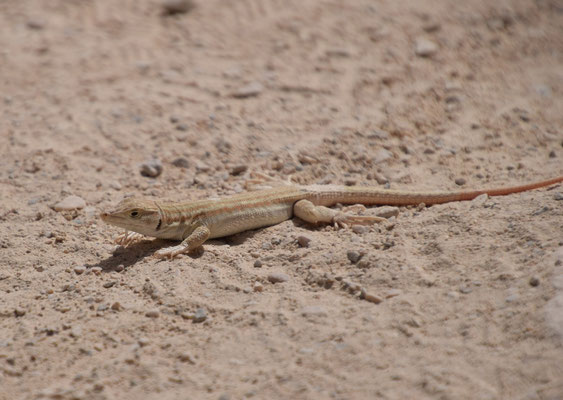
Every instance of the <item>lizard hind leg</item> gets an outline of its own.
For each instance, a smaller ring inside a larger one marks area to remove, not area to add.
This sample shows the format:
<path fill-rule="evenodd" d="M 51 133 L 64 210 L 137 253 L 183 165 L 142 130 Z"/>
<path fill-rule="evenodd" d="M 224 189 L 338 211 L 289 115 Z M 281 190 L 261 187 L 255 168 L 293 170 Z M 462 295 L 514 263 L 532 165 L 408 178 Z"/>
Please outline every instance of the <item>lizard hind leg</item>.
<path fill-rule="evenodd" d="M 318 223 L 327 223 L 332 224 L 337 228 L 346 228 L 350 225 L 354 224 L 369 225 L 385 221 L 385 218 L 370 216 L 362 216 L 350 214 L 348 212 L 331 209 L 323 206 L 318 206 L 307 200 L 301 200 L 294 204 L 294 214 L 298 217 L 307 222 L 315 224 Z"/>

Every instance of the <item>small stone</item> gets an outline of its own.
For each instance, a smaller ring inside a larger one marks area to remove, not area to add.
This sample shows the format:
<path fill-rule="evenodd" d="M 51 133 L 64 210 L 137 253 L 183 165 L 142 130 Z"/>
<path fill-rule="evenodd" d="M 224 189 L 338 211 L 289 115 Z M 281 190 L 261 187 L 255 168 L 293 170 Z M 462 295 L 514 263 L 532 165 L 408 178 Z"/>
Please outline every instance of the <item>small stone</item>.
<path fill-rule="evenodd" d="M 14 311 L 14 315 L 17 317 L 21 317 L 25 315 L 27 311 L 21 308 L 16 308 Z"/>
<path fill-rule="evenodd" d="M 361 259 L 362 255 L 359 251 L 352 250 L 348 250 L 350 251 L 347 251 L 347 257 L 350 261 L 350 262 L 354 264 L 358 262 Z"/>
<path fill-rule="evenodd" d="M 269 282 L 273 284 L 278 283 L 282 283 L 287 282 L 290 278 L 287 274 L 283 273 L 275 272 L 274 273 L 270 273 L 267 278 Z"/>
<path fill-rule="evenodd" d="M 32 19 L 33 20 L 28 20 L 26 24 L 27 27 L 32 30 L 41 30 L 45 27 L 45 23 L 43 21 Z"/>
<path fill-rule="evenodd" d="M 196 170 L 199 172 L 207 172 L 211 169 L 209 165 L 200 160 L 197 160 L 196 163 Z"/>
<path fill-rule="evenodd" d="M 468 286 L 463 286 L 459 288 L 459 291 L 464 294 L 468 294 L 472 292 L 472 288 Z"/>
<path fill-rule="evenodd" d="M 463 178 L 457 178 L 456 180 L 455 178 L 455 182 L 458 186 L 462 186 L 466 184 L 466 180 Z"/>
<path fill-rule="evenodd" d="M 415 44 L 415 55 L 422 57 L 432 57 L 438 50 L 438 45 L 432 41 L 425 38 L 417 38 Z"/>
<path fill-rule="evenodd" d="M 554 151 L 556 150 L 551 150 L 549 153 L 549 158 L 556 158 L 557 156 L 556 152 Z"/>
<path fill-rule="evenodd" d="M 184 14 L 192 10 L 196 6 L 192 0 L 163 0 L 162 5 L 163 14 L 166 15 Z"/>
<path fill-rule="evenodd" d="M 262 261 L 260 259 L 256 259 L 258 260 L 255 260 L 254 265 L 255 268 L 261 268 L 263 265 Z"/>
<path fill-rule="evenodd" d="M 189 127 L 186 123 L 178 123 L 180 124 L 176 125 L 176 130 L 181 131 L 183 132 L 188 131 Z"/>
<path fill-rule="evenodd" d="M 111 282 L 107 282 L 103 284 L 103 287 L 106 288 L 110 288 L 114 286 L 117 282 L 115 281 L 109 281 Z"/>
<path fill-rule="evenodd" d="M 369 231 L 369 227 L 368 226 L 355 224 L 351 228 L 353 232 L 360 235 L 365 233 Z"/>
<path fill-rule="evenodd" d="M 472 200 L 472 204 L 475 206 L 482 206 L 485 204 L 489 197 L 486 193 L 485 193 L 478 196 Z"/>
<path fill-rule="evenodd" d="M 539 278 L 535 276 L 532 276 L 529 281 L 529 283 L 532 287 L 536 287 L 539 286 L 540 282 Z"/>
<path fill-rule="evenodd" d="M 53 207 L 56 212 L 80 209 L 85 208 L 86 204 L 85 200 L 78 196 L 70 195 L 58 203 Z"/>
<path fill-rule="evenodd" d="M 146 337 L 141 337 L 138 339 L 138 343 L 141 347 L 145 347 L 150 344 L 150 339 Z"/>
<path fill-rule="evenodd" d="M 563 193 L 555 193 L 554 195 L 554 199 L 558 201 L 559 201 L 563 200 Z"/>
<path fill-rule="evenodd" d="M 172 164 L 176 167 L 185 169 L 189 168 L 189 161 L 184 157 L 179 157 L 172 161 Z"/>
<path fill-rule="evenodd" d="M 111 188 L 118 191 L 122 189 L 122 187 L 120 183 L 116 181 L 111 181 L 109 184 L 110 188 Z"/>
<path fill-rule="evenodd" d="M 119 311 L 122 310 L 122 306 L 119 302 L 115 302 L 111 305 L 111 309 L 115 311 Z"/>
<path fill-rule="evenodd" d="M 398 207 L 388 206 L 380 206 L 382 207 L 377 207 L 375 210 L 375 215 L 382 218 L 387 218 L 396 217 L 398 216 L 400 211 Z"/>
<path fill-rule="evenodd" d="M 195 364 L 195 362 L 190 354 L 186 352 L 183 352 L 179 354 L 178 357 L 182 362 L 188 362 L 191 364 Z"/>
<path fill-rule="evenodd" d="M 80 337 L 82 334 L 82 329 L 80 326 L 76 326 L 71 328 L 70 335 L 71 337 L 76 338 Z"/>
<path fill-rule="evenodd" d="M 255 282 L 253 286 L 253 291 L 256 292 L 262 292 L 264 288 L 264 286 L 259 282 Z"/>
<path fill-rule="evenodd" d="M 146 161 L 140 165 L 140 172 L 142 176 L 149 177 L 153 177 L 153 178 L 157 177 L 161 174 L 163 169 L 162 162 L 158 159 L 152 159 L 147 161 Z"/>
<path fill-rule="evenodd" d="M 301 235 L 297 237 L 297 241 L 300 247 L 304 247 L 305 248 L 309 247 L 311 240 L 311 238 L 307 236 Z"/>
<path fill-rule="evenodd" d="M 98 275 L 102 272 L 102 268 L 100 267 L 93 267 L 89 270 L 91 270 L 91 272 L 97 275 Z"/>
<path fill-rule="evenodd" d="M 199 323 L 204 322 L 207 318 L 207 313 L 205 309 L 203 308 L 198 308 L 195 313 L 193 317 L 193 322 L 195 323 Z"/>
<path fill-rule="evenodd" d="M 151 309 L 153 310 L 149 310 L 145 313 L 145 317 L 146 316 L 150 318 L 158 318 L 160 314 L 160 311 L 157 309 Z"/>
<path fill-rule="evenodd" d="M 86 267 L 84 266 L 77 266 L 75 267 L 74 268 L 74 272 L 78 275 L 79 275 L 85 272 L 86 271 Z"/>
<path fill-rule="evenodd" d="M 232 95 L 235 98 L 239 98 L 239 99 L 257 96 L 264 90 L 263 86 L 260 82 L 254 81 L 236 90 Z"/>
<path fill-rule="evenodd" d="M 361 288 L 360 298 L 373 303 L 376 304 L 378 304 L 382 302 L 384 300 L 380 297 L 366 292 L 367 291 L 363 288 Z"/>
<path fill-rule="evenodd" d="M 248 165 L 240 164 L 242 165 L 237 165 L 231 168 L 230 173 L 231 175 L 235 176 L 239 175 L 243 173 L 248 169 Z"/>
<path fill-rule="evenodd" d="M 307 306 L 303 308 L 302 307 L 301 314 L 302 316 L 309 317 L 322 316 L 326 316 L 329 314 L 328 313 L 324 307 L 314 305 L 316 306 Z"/>

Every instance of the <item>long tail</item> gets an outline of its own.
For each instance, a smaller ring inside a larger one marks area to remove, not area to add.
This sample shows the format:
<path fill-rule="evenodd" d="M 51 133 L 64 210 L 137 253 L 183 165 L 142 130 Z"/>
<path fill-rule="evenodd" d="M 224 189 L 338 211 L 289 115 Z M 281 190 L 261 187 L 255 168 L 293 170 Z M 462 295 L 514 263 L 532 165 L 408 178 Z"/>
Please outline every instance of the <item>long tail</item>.
<path fill-rule="evenodd" d="M 442 191 L 436 192 L 388 190 L 383 189 L 358 186 L 313 185 L 306 188 L 311 194 L 309 197 L 315 204 L 329 206 L 337 203 L 348 204 L 383 205 L 417 205 L 423 203 L 427 205 L 438 204 L 450 202 L 471 200 L 483 194 L 491 196 L 500 196 L 527 191 L 563 182 L 563 175 L 559 177 L 524 185 L 502 188 L 495 188 L 479 190 L 459 191 Z"/>

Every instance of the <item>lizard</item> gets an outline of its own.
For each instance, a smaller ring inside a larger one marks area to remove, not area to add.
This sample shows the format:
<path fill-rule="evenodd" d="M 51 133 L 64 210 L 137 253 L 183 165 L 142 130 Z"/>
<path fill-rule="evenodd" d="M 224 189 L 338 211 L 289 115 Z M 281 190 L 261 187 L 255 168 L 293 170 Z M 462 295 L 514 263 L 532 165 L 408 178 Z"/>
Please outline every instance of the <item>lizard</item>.
<path fill-rule="evenodd" d="M 188 253 L 200 247 L 206 240 L 228 236 L 241 232 L 277 224 L 296 216 L 310 224 L 329 223 L 338 228 L 345 228 L 351 224 L 369 225 L 387 220 L 381 217 L 351 214 L 350 209 L 365 209 L 364 205 L 386 205 L 403 206 L 424 204 L 428 206 L 442 203 L 471 200 L 483 194 L 490 196 L 501 196 L 536 189 L 563 182 L 563 176 L 519 186 L 474 190 L 450 191 L 404 191 L 365 186 L 309 185 L 286 184 L 278 187 L 243 193 L 219 199 L 212 199 L 181 202 L 165 202 L 144 198 L 125 198 L 114 209 L 100 214 L 100 218 L 108 224 L 126 229 L 126 232 L 117 237 L 116 243 L 126 246 L 147 236 L 163 239 L 181 240 L 181 244 L 158 250 L 154 255 L 159 258 L 173 258 L 181 254 Z M 337 204 L 353 204 L 353 206 L 343 210 L 328 208 Z"/>

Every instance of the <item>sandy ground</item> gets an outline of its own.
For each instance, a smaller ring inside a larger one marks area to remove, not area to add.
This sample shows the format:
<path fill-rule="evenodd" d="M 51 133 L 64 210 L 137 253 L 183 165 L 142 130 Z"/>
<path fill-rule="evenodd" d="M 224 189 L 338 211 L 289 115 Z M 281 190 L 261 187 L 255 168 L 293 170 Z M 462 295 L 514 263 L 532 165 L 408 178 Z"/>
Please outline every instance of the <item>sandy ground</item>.
<path fill-rule="evenodd" d="M 354 0 L 199 0 L 189 12 L 165 16 L 160 1 L 3 0 L 0 5 L 0 399 L 434 399 L 563 399 L 563 191 L 561 186 L 501 197 L 422 208 L 401 208 L 390 227 L 335 231 L 331 226 L 311 227 L 298 220 L 208 243 L 202 253 L 159 262 L 150 254 L 169 243 L 144 241 L 122 250 L 111 241 L 120 231 L 99 221 L 97 213 L 131 194 L 175 200 L 227 195 L 241 191 L 251 170 L 302 183 L 360 184 L 409 190 L 474 188 L 514 185 L 563 174 L 563 11 L 560 1 Z M 83 198 L 87 205 L 75 212 L 55 212 L 52 207 L 70 194 Z M 163 163 L 163 173 L 154 179 L 140 175 L 140 164 L 155 157 Z M 378 304 L 360 298 L 359 287 L 383 300 Z M 284 273 L 288 281 L 272 284 L 267 277 Z M 298 245 L 300 235 L 311 239 L 308 248 Z"/>

